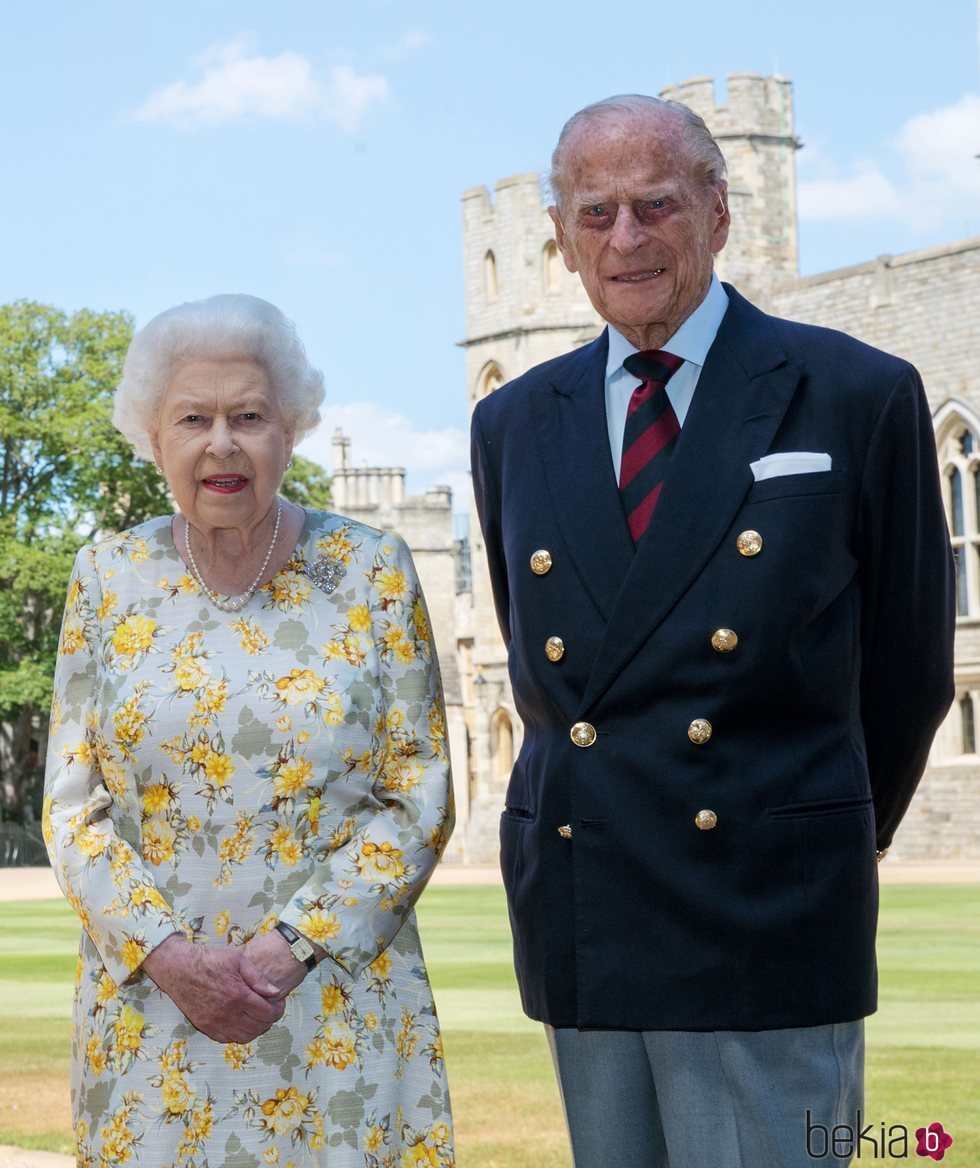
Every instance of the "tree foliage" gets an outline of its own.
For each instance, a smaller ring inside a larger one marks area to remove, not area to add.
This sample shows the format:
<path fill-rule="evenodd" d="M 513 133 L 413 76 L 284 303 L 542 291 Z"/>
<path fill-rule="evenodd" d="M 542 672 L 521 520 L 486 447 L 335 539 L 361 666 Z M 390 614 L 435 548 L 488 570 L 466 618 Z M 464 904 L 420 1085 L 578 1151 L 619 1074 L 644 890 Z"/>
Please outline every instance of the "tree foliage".
<path fill-rule="evenodd" d="M 135 457 L 124 438 L 110 425 L 111 401 L 132 332 L 132 320 L 126 312 L 66 312 L 34 302 L 20 301 L 0 307 L 0 721 L 5 722 L 4 783 L 6 802 L 16 805 L 36 724 L 46 714 L 65 591 L 75 553 L 83 543 L 101 533 L 118 530 L 168 508 L 167 492 L 154 469 Z"/>
<path fill-rule="evenodd" d="M 132 452 L 127 441 L 111 426 L 111 399 L 132 334 L 132 321 L 127 313 L 81 311 L 70 315 L 45 305 L 24 301 L 0 307 L 0 521 L 13 523 L 9 533 L 26 542 L 67 539 L 83 542 L 101 532 L 121 530 L 167 507 L 167 493 L 157 474 Z"/>
<path fill-rule="evenodd" d="M 331 499 L 331 481 L 329 475 L 320 465 L 294 453 L 292 457 L 292 465 L 283 482 L 281 492 L 284 498 L 306 509 L 328 509 Z"/>

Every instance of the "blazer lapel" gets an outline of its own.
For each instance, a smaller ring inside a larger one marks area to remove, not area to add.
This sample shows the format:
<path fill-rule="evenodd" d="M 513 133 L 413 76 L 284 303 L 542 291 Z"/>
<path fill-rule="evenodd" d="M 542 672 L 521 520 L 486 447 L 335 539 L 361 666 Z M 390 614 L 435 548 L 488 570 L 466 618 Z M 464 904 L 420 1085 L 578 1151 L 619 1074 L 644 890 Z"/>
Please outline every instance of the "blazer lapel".
<path fill-rule="evenodd" d="M 608 619 L 635 554 L 623 511 L 609 446 L 604 389 L 605 366 L 608 344 L 606 333 L 574 355 L 577 361 L 569 376 L 540 385 L 531 402 L 541 458 L 551 500 L 566 551 L 583 586 L 603 618 Z"/>
<path fill-rule="evenodd" d="M 602 695 L 695 580 L 720 543 L 754 480 L 749 464 L 769 450 L 799 381 L 800 369 L 788 364 L 780 348 L 764 338 L 764 316 L 729 288 L 730 305 L 706 360 L 651 524 L 637 548 L 610 615 L 602 646 L 596 659 L 584 697 L 586 709 Z"/>

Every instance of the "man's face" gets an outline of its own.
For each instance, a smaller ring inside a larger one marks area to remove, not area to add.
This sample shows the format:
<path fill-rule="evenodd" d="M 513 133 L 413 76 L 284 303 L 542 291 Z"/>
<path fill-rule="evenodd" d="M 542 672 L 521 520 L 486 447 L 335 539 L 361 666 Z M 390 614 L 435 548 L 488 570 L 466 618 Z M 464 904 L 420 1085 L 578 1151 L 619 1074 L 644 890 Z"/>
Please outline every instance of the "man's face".
<path fill-rule="evenodd" d="M 714 256 L 726 243 L 730 223 L 724 182 L 710 187 L 696 181 L 683 129 L 672 115 L 653 113 L 649 116 L 597 121 L 579 128 L 565 147 L 562 209 L 549 208 L 556 227 L 556 239 L 568 270 L 578 272 L 595 310 L 640 349 L 660 348 L 702 301 L 710 282 Z"/>

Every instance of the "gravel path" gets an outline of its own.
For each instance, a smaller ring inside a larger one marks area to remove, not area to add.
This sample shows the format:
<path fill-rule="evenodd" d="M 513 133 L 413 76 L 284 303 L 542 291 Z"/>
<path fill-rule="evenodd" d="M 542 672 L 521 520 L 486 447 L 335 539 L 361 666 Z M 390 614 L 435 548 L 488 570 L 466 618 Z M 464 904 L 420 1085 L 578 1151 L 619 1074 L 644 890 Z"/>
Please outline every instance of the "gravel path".
<path fill-rule="evenodd" d="M 924 883 L 929 884 L 980 884 L 980 861 L 901 861 L 888 858 L 882 864 L 879 870 L 882 884 Z M 49 868 L 0 868 L 0 902 L 17 900 L 56 899 L 62 895 Z M 500 883 L 499 869 L 494 865 L 468 865 L 445 863 L 437 869 L 432 881 L 434 886 L 453 885 L 487 885 Z M 0 1158 L 0 1168 L 5 1168 L 5 1162 Z"/>

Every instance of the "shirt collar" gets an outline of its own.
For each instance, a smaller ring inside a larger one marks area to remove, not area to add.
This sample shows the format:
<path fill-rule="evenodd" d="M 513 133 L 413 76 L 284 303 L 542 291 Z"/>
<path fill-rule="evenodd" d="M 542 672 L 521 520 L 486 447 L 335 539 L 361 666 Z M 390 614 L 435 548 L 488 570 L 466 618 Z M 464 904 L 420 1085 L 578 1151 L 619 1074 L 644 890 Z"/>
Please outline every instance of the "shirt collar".
<path fill-rule="evenodd" d="M 703 300 L 669 340 L 664 344 L 663 349 L 687 361 L 703 367 L 709 349 L 714 340 L 728 305 L 728 297 L 717 276 L 713 273 L 709 288 Z M 625 358 L 639 351 L 610 324 L 608 332 L 608 352 L 606 368 L 607 380 L 621 369 Z"/>

